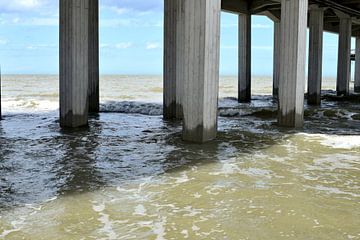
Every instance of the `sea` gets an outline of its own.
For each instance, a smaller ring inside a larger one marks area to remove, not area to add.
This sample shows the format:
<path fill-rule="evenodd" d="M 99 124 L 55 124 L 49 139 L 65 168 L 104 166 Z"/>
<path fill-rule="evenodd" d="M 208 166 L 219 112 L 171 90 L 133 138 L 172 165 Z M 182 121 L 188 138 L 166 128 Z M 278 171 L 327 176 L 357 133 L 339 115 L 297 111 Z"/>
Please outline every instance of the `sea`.
<path fill-rule="evenodd" d="M 103 75 L 100 82 L 101 113 L 89 116 L 89 127 L 73 130 L 64 130 L 59 127 L 59 81 L 57 75 L 3 75 L 2 80 L 2 101 L 3 119 L 0 123 L 0 239 L 115 239 L 232 239 L 236 240 L 257 239 L 278 240 L 287 239 L 319 240 L 324 239 L 360 239 L 360 100 L 356 96 L 338 99 L 335 95 L 335 79 L 327 78 L 323 80 L 324 97 L 320 107 L 305 106 L 305 124 L 303 129 L 288 129 L 277 126 L 277 101 L 272 98 L 272 77 L 254 76 L 252 86 L 253 98 L 251 103 L 237 103 L 237 78 L 232 76 L 222 76 L 220 80 L 219 101 L 219 131 L 217 139 L 205 144 L 191 144 L 181 140 L 182 121 L 165 121 L 162 117 L 162 76 L 150 76 Z"/>

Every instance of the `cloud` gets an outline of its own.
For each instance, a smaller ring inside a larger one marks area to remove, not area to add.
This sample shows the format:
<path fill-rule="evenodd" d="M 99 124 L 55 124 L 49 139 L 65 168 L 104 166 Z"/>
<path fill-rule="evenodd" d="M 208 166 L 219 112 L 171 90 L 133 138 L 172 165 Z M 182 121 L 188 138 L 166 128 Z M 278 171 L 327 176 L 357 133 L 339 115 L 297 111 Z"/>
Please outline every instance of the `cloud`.
<path fill-rule="evenodd" d="M 8 40 L 6 39 L 0 38 L 0 45 L 4 45 L 8 44 Z"/>
<path fill-rule="evenodd" d="M 107 6 L 115 8 L 120 9 L 120 13 L 125 9 L 135 11 L 145 12 L 152 11 L 161 11 L 163 8 L 163 0 L 102 0 L 101 4 L 104 6 Z"/>
<path fill-rule="evenodd" d="M 105 49 L 127 49 L 133 47 L 133 43 L 131 42 L 119 42 L 121 43 L 113 44 L 101 43 L 100 46 L 100 48 Z"/>
<path fill-rule="evenodd" d="M 5 20 L 2 21 L 1 24 L 15 25 L 24 26 L 58 26 L 59 24 L 59 19 L 55 17 L 29 17 L 23 18 L 17 17 L 13 17 L 13 18 Z"/>
<path fill-rule="evenodd" d="M 158 42 L 147 42 L 146 45 L 146 49 L 148 50 L 159 49 L 161 48 L 161 44 Z"/>
<path fill-rule="evenodd" d="M 55 44 L 33 44 L 26 46 L 26 49 L 29 50 L 47 49 L 57 48 L 59 47 Z"/>
<path fill-rule="evenodd" d="M 163 26 L 162 22 L 156 21 L 157 20 L 152 21 L 148 21 L 144 20 L 141 18 L 113 18 L 109 19 L 100 19 L 100 26 L 103 27 L 110 27 L 108 28 L 115 27 L 161 27 Z"/>
<path fill-rule="evenodd" d="M 56 1 L 42 0 L 1 0 L 0 3 L 0 11 L 3 12 L 21 12 L 31 10 L 38 9 L 55 2 Z"/>
<path fill-rule="evenodd" d="M 252 28 L 255 29 L 270 29 L 272 26 L 268 24 L 252 24 Z"/>
<path fill-rule="evenodd" d="M 273 50 L 273 46 L 252 46 L 252 49 L 255 50 Z"/>
<path fill-rule="evenodd" d="M 116 44 L 116 48 L 119 49 L 127 49 L 133 46 L 134 45 L 130 42 L 123 42 Z"/>

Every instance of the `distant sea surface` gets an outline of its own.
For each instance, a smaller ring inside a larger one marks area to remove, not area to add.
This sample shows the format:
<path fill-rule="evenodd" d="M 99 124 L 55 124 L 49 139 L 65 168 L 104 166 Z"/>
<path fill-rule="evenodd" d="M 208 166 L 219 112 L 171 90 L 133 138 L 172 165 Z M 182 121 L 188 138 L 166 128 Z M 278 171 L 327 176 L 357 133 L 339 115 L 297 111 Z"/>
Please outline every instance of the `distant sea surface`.
<path fill-rule="evenodd" d="M 281 128 L 276 125 L 277 105 L 271 96 L 272 86 L 271 77 L 253 77 L 253 101 L 248 104 L 237 104 L 237 77 L 221 77 L 219 97 L 219 133 L 217 139 L 204 145 L 189 144 L 181 141 L 181 122 L 163 121 L 162 116 L 162 76 L 128 76 L 110 75 L 101 77 L 101 114 L 90 116 L 89 128 L 72 131 L 60 129 L 58 122 L 59 92 L 58 76 L 48 75 L 6 75 L 2 77 L 3 85 L 2 107 L 5 119 L 0 122 L 0 239 L 206 239 L 360 239 L 360 101 L 334 101 L 335 79 L 323 79 L 323 88 L 329 97 L 325 97 L 321 107 L 305 106 L 305 125 L 303 129 L 295 130 Z"/>

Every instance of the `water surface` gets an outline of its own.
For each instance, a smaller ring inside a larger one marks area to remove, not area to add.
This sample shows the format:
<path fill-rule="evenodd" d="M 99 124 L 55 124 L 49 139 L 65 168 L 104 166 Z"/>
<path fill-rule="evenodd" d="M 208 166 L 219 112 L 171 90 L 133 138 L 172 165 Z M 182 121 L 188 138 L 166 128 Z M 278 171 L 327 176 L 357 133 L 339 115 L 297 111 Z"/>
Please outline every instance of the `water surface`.
<path fill-rule="evenodd" d="M 255 79 L 254 100 L 251 104 L 239 104 L 232 97 L 236 97 L 236 79 L 231 77 L 222 78 L 220 87 L 219 136 L 215 141 L 202 145 L 184 143 L 181 139 L 181 122 L 168 122 L 161 119 L 162 78 L 154 76 L 106 76 L 102 78 L 102 113 L 90 118 L 89 127 L 75 131 L 62 131 L 58 125 L 58 111 L 57 76 L 5 76 L 4 103 L 5 119 L 0 124 L 0 239 L 225 239 L 360 239 L 360 122 L 357 117 L 360 112 L 359 102 L 336 102 L 325 99 L 321 108 L 306 107 L 306 120 L 304 129 L 296 131 L 276 127 L 276 103 L 267 94 L 271 94 L 271 79 L 264 77 Z M 330 79 L 325 82 L 325 89 L 333 89 L 334 82 Z"/>

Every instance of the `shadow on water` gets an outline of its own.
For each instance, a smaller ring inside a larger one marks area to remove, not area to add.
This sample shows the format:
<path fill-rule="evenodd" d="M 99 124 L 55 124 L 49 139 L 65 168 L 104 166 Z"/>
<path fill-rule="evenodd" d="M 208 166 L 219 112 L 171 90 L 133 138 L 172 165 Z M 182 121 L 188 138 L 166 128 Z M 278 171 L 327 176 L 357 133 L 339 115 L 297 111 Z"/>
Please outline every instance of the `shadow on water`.
<path fill-rule="evenodd" d="M 99 141 L 99 137 L 101 134 L 102 126 L 94 123 L 96 126 L 92 132 L 87 128 L 74 130 L 61 130 L 62 136 L 53 141 L 62 145 L 59 152 L 62 157 L 53 165 L 53 172 L 57 174 L 54 177 L 54 181 L 58 182 L 58 194 L 62 195 L 76 192 L 91 191 L 104 184 L 101 175 L 96 166 L 98 156 L 96 154 L 97 149 L 100 145 Z"/>
<path fill-rule="evenodd" d="M 302 132 L 309 133 L 320 133 L 342 135 L 360 135 L 360 121 L 351 118 L 355 114 L 360 113 L 360 109 L 356 103 L 338 103 L 326 101 L 321 108 L 306 107 L 306 117 L 305 128 L 301 131 L 297 131 L 276 127 L 276 111 L 272 103 L 265 103 L 259 106 L 255 104 L 255 109 L 248 110 L 249 106 L 243 105 L 239 106 L 248 109 L 233 117 L 219 117 L 219 137 L 212 142 L 201 145 L 184 143 L 181 139 L 181 123 L 163 121 L 160 116 L 150 116 L 135 114 L 104 113 L 90 118 L 89 128 L 69 131 L 60 129 L 57 122 L 57 114 L 53 113 L 46 115 L 20 115 L 8 116 L 0 125 L 0 212 L 22 205 L 41 202 L 56 196 L 89 192 L 109 186 L 118 186 L 144 177 L 153 176 L 180 170 L 193 166 L 208 164 L 235 159 L 239 161 L 244 161 L 243 155 L 255 154 L 259 151 L 282 143 L 296 133 Z M 334 114 L 324 112 L 334 110 Z M 341 119 L 341 111 L 345 111 Z"/>

